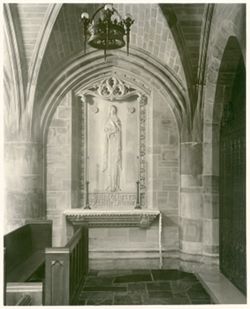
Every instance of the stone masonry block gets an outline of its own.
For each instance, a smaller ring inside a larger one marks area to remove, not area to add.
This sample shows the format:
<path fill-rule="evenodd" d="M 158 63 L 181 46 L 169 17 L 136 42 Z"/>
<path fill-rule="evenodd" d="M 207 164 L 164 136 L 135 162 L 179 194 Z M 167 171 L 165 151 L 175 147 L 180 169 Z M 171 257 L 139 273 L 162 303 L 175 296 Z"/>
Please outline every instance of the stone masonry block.
<path fill-rule="evenodd" d="M 209 219 L 217 219 L 219 216 L 219 194 L 217 193 L 205 193 L 207 194 L 203 194 L 203 217 Z"/>
<path fill-rule="evenodd" d="M 203 182 L 204 192 L 209 193 L 213 192 L 214 193 L 218 193 L 219 187 L 219 176 L 213 175 L 204 175 L 203 178 Z"/>
<path fill-rule="evenodd" d="M 162 244 L 164 249 L 167 250 L 178 250 L 179 248 L 179 231 L 177 226 L 173 226 L 175 227 L 166 227 L 163 229 L 162 238 Z"/>
<path fill-rule="evenodd" d="M 174 207 L 178 208 L 179 198 L 179 194 L 180 193 L 176 192 L 171 191 L 173 192 L 168 192 L 168 204 Z"/>
<path fill-rule="evenodd" d="M 104 239 L 102 238 L 107 238 L 108 234 L 108 230 L 110 229 L 106 228 L 92 228 L 90 229 L 89 230 L 89 236 L 90 240 L 92 238 L 99 238 Z"/>
<path fill-rule="evenodd" d="M 51 126 L 52 127 L 54 128 L 59 127 L 67 127 L 68 125 L 68 121 L 64 119 L 53 119 Z"/>
<path fill-rule="evenodd" d="M 134 228 L 130 228 L 129 233 L 129 241 L 132 242 L 145 242 L 146 240 L 147 233 L 145 229 Z"/>
<path fill-rule="evenodd" d="M 162 151 L 161 159 L 164 161 L 175 160 L 178 158 L 178 155 L 176 150 L 166 150 Z"/>
<path fill-rule="evenodd" d="M 201 242 L 202 240 L 202 220 L 196 220 L 184 218 L 183 217 L 180 221 L 180 225 L 181 239 L 185 241 L 192 242 Z"/>
<path fill-rule="evenodd" d="M 184 143 L 182 144 L 181 145 L 181 174 L 184 174 L 189 175 L 187 174 L 196 175 L 200 175 L 202 172 L 202 147 L 201 143 Z"/>
<path fill-rule="evenodd" d="M 107 234 L 107 238 L 108 238 L 112 236 L 113 237 L 117 237 L 121 239 L 126 239 L 126 241 L 128 240 L 129 230 L 129 228 L 119 228 L 111 227 L 113 228 L 108 228 Z"/>
<path fill-rule="evenodd" d="M 203 203 L 202 194 L 200 193 L 182 192 L 181 195 L 180 203 L 181 215 L 183 217 L 193 219 L 201 219 L 203 214 Z"/>
<path fill-rule="evenodd" d="M 60 107 L 59 105 L 58 112 L 58 118 L 63 119 L 70 119 L 71 115 L 71 108 L 64 107 Z M 53 126 L 53 121 L 52 124 Z"/>
<path fill-rule="evenodd" d="M 204 220 L 203 223 L 203 243 L 207 245 L 218 245 L 219 243 L 219 220 L 217 219 L 213 219 L 215 220 Z"/>

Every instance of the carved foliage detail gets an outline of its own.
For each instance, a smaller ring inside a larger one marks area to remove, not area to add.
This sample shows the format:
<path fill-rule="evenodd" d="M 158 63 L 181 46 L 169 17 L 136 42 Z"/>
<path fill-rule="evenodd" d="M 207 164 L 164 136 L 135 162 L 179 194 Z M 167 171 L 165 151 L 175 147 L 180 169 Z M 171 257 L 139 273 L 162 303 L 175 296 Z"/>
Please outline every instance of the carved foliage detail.
<path fill-rule="evenodd" d="M 111 101 L 116 100 L 122 100 L 132 95 L 136 95 L 136 90 L 123 82 L 116 76 L 112 76 L 110 77 L 105 79 L 89 88 L 87 92 L 89 94 L 97 95 Z"/>
<path fill-rule="evenodd" d="M 145 203 L 146 175 L 146 166 L 145 162 L 146 150 L 146 109 L 147 97 L 144 95 L 139 94 L 137 99 L 139 103 L 140 109 L 140 123 L 139 134 L 140 144 L 139 142 L 140 148 L 140 203 L 142 207 L 143 207 Z"/>

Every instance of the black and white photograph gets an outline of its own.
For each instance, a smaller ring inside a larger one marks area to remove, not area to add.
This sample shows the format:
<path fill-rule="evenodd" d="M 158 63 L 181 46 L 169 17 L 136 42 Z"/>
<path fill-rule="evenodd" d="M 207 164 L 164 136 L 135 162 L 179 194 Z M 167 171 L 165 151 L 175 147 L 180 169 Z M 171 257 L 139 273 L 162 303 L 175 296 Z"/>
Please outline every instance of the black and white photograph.
<path fill-rule="evenodd" d="M 53 2 L 16 0 L 2 2 L 2 83 L 3 171 L 2 234 L 2 293 L 4 306 L 134 306 L 159 305 L 169 308 L 178 308 L 221 305 L 242 308 L 247 306 L 247 219 L 246 122 L 247 4 L 243 2 L 164 1 L 160 3 L 149 1 L 101 3 L 97 1 Z"/>

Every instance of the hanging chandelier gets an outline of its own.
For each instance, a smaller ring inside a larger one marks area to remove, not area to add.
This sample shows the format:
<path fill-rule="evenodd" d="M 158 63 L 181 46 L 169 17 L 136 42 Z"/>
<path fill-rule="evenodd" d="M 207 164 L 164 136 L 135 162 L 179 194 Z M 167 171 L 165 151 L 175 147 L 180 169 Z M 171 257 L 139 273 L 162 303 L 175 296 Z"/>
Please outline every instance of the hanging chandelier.
<path fill-rule="evenodd" d="M 126 43 L 127 55 L 129 55 L 130 31 L 131 25 L 135 22 L 130 15 L 131 14 L 127 14 L 124 19 L 121 16 L 116 9 L 113 8 L 112 4 L 106 4 L 100 8 L 95 12 L 91 18 L 87 12 L 83 12 L 81 15 L 81 19 L 83 27 L 84 41 L 84 53 L 86 53 L 86 45 L 87 43 L 92 47 L 96 49 L 104 50 L 104 57 L 106 61 L 107 50 L 118 49 L 124 47 Z M 126 38 L 124 41 L 124 36 Z"/>

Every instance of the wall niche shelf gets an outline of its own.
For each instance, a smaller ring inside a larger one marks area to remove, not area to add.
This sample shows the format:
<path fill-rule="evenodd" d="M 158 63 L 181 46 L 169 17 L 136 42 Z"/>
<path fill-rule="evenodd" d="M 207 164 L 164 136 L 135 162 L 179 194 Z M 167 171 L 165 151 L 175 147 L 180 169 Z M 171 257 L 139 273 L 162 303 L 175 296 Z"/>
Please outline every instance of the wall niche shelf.
<path fill-rule="evenodd" d="M 70 209 L 63 212 L 66 218 L 66 219 L 74 225 L 88 224 L 89 227 L 133 227 L 148 228 L 160 213 L 160 210 L 141 209 L 139 210 L 135 209 L 129 210 L 97 210 L 75 209 Z"/>

